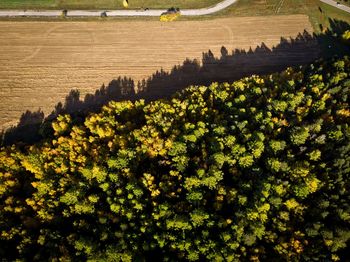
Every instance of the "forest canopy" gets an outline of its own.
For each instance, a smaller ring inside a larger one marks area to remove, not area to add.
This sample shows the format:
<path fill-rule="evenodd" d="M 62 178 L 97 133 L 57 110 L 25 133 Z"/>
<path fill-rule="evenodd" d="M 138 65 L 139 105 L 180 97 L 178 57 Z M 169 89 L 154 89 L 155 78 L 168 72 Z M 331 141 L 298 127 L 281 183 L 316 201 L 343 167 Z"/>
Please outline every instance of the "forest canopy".
<path fill-rule="evenodd" d="M 60 115 L 52 125 L 54 135 L 38 144 L 27 148 L 14 146 L 0 149 L 0 257 L 7 259 L 43 260 L 142 261 L 146 260 L 175 261 L 187 260 L 232 261 L 260 261 L 347 260 L 350 235 L 350 138 L 349 119 L 350 58 L 346 58 L 320 61 L 306 67 L 290 68 L 280 73 L 264 76 L 251 76 L 232 83 L 214 83 L 209 86 L 191 86 L 169 99 L 146 103 L 142 100 L 134 102 L 111 102 L 98 113 L 90 114 L 81 124 L 69 115 Z"/>

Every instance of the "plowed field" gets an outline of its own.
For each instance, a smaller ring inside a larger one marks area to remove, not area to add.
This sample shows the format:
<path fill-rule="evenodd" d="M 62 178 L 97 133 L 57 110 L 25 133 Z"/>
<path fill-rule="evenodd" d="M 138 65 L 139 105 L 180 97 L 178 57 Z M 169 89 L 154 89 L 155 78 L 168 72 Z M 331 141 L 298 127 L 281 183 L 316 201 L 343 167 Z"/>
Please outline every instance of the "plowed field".
<path fill-rule="evenodd" d="M 288 16 L 227 18 L 204 21 L 182 21 L 170 23 L 163 23 L 155 21 L 95 22 L 0 22 L 0 130 L 16 124 L 21 114 L 28 110 L 35 111 L 41 108 L 46 114 L 52 111 L 55 105 L 64 99 L 71 89 L 79 89 L 82 95 L 93 92 L 101 86 L 120 76 L 130 77 L 137 81 L 147 77 L 159 69 L 170 70 L 174 65 L 181 64 L 186 58 L 195 59 L 202 59 L 202 53 L 211 50 L 215 56 L 220 56 L 220 50 L 223 45 L 229 50 L 240 49 L 250 50 L 263 43 L 270 48 L 280 43 L 281 37 L 292 38 L 306 30 L 312 34 L 312 28 L 306 15 L 291 15 Z M 287 53 L 284 59 L 297 59 L 308 62 L 313 55 L 300 48 L 297 54 L 289 58 Z"/>

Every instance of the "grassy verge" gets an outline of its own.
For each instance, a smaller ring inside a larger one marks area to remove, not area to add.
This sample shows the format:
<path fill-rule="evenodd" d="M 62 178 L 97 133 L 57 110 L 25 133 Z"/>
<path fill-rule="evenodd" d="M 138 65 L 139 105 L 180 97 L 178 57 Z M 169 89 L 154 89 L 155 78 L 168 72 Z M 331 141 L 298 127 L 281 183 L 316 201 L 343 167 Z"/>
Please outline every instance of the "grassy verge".
<path fill-rule="evenodd" d="M 329 5 L 323 3 L 318 0 L 240 0 L 235 4 L 216 15 L 219 16 L 244 16 L 271 15 L 273 20 L 273 15 L 302 14 L 308 15 L 315 32 L 319 37 L 317 38 L 320 45 L 323 56 L 332 56 L 336 54 L 344 54 L 349 51 L 349 48 L 343 45 L 338 39 L 339 33 L 349 28 L 350 22 L 350 14 Z M 330 21 L 337 21 L 333 23 Z"/>
<path fill-rule="evenodd" d="M 304 14 L 309 16 L 312 25 L 316 33 L 325 32 L 330 26 L 329 19 L 334 19 L 346 22 L 350 24 L 350 15 L 343 11 L 323 3 L 318 0 L 240 0 L 228 8 L 215 14 L 196 17 L 187 17 L 181 16 L 178 20 L 182 21 L 189 20 L 204 20 L 222 17 L 239 16 L 266 16 L 296 14 Z M 122 8 L 122 0 L 0 0 L 0 8 L 8 8 L 41 9 L 45 8 L 52 9 L 109 9 Z M 129 0 L 129 7 L 132 8 L 150 7 L 155 8 L 166 8 L 172 6 L 183 8 L 198 8 L 215 4 L 222 0 Z M 144 21 L 153 20 L 159 20 L 159 17 L 110 17 L 102 19 L 98 18 L 0 18 L 1 20 L 12 21 L 83 21 L 97 20 L 104 21 L 121 21 L 140 20 Z"/>
<path fill-rule="evenodd" d="M 245 16 L 268 15 L 276 15 L 299 14 L 305 14 L 309 16 L 311 24 L 313 25 L 315 32 L 320 32 L 330 27 L 329 19 L 341 20 L 350 23 L 350 15 L 343 11 L 323 3 L 318 0 L 239 0 L 237 3 L 216 15 L 223 16 Z"/>
<path fill-rule="evenodd" d="M 123 9 L 123 0 L 0 0 L 0 9 Z M 187 8 L 200 8 L 210 6 L 220 2 L 220 0 L 129 0 L 129 8 L 131 9 L 148 8 L 152 9 L 159 8 L 168 8 L 172 7 Z"/>
<path fill-rule="evenodd" d="M 337 1 L 344 5 L 349 6 L 350 6 L 350 0 L 341 0 Z"/>
<path fill-rule="evenodd" d="M 325 27 L 327 28 L 329 25 L 329 18 L 331 18 L 339 20 L 346 22 L 350 24 L 350 14 L 331 6 L 326 4 L 320 3 L 320 7 L 322 11 L 322 15 L 318 15 L 322 18 L 319 19 L 321 24 Z"/>

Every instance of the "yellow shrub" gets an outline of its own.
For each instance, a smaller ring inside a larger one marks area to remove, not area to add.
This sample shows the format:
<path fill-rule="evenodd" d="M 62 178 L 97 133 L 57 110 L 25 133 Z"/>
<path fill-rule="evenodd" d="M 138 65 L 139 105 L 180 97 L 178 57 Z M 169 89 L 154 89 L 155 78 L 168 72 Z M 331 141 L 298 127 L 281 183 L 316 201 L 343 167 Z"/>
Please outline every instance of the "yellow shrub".
<path fill-rule="evenodd" d="M 160 21 L 163 22 L 168 22 L 176 20 L 180 15 L 180 13 L 178 12 L 176 13 L 162 14 L 160 17 Z"/>

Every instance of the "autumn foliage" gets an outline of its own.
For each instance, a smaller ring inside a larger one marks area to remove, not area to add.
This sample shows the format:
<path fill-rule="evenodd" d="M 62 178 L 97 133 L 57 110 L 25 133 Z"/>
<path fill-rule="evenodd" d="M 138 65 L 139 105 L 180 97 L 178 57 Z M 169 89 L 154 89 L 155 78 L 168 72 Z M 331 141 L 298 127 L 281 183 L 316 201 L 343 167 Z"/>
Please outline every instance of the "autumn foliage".
<path fill-rule="evenodd" d="M 169 100 L 159 100 L 147 104 L 143 101 L 110 102 L 100 113 L 88 115 L 83 124 L 76 124 L 70 115 L 62 115 L 53 123 L 54 137 L 24 150 L 15 147 L 3 148 L 0 153 L 0 258 L 13 259 L 68 261 L 73 260 L 114 261 L 150 260 L 155 261 L 300 261 L 316 259 L 323 261 L 346 260 L 350 236 L 350 136 L 349 119 L 350 59 L 346 58 L 325 62 L 318 62 L 307 67 L 295 69 L 290 68 L 281 73 L 265 76 L 252 76 L 233 83 L 213 84 L 209 86 L 189 87 Z"/>

